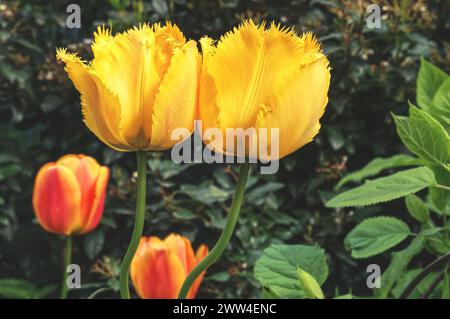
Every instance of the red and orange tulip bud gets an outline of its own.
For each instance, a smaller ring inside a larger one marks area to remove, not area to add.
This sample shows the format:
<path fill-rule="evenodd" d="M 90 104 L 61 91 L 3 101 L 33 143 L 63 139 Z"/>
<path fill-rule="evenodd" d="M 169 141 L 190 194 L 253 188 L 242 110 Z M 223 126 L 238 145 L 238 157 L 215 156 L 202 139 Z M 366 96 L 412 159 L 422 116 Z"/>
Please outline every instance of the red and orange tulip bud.
<path fill-rule="evenodd" d="M 109 177 L 109 169 L 104 166 L 100 166 L 95 159 L 84 155 L 65 155 L 57 161 L 45 164 L 39 171 L 36 177 L 33 193 L 33 205 L 35 213 L 40 224 L 45 230 L 54 233 L 67 235 L 80 234 L 86 233 L 92 231 L 98 224 L 102 216 L 104 206 L 106 189 Z"/>
<path fill-rule="evenodd" d="M 136 254 L 133 259 L 131 266 L 131 277 L 135 288 L 138 294 L 141 298 L 154 299 L 175 299 L 186 277 L 191 271 L 208 253 L 208 248 L 204 245 L 200 246 L 195 254 L 189 240 L 185 237 L 175 234 L 171 234 L 163 240 L 157 237 L 142 237 Z M 189 292 L 188 298 L 193 299 L 197 292 L 203 277 L 204 273 L 196 280 Z"/>

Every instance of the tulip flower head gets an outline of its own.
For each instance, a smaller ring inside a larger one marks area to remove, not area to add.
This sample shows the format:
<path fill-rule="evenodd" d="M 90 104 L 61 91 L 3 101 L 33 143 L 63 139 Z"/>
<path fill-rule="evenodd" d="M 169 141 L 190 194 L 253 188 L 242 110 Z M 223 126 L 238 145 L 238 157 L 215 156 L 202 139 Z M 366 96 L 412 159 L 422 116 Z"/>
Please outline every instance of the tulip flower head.
<path fill-rule="evenodd" d="M 133 259 L 131 266 L 131 278 L 138 294 L 141 298 L 152 299 L 172 299 L 177 298 L 178 293 L 186 277 L 191 271 L 208 253 L 208 249 L 205 245 L 201 245 L 198 249 L 195 255 L 193 249 L 189 240 L 181 235 L 171 234 L 162 240 L 157 237 L 142 237 L 136 254 Z M 197 278 L 188 295 L 190 299 L 194 298 L 200 285 L 203 274 Z"/>
<path fill-rule="evenodd" d="M 327 95 L 330 83 L 330 72 L 329 63 L 315 38 L 309 33 L 298 36 L 292 29 L 284 29 L 272 23 L 267 30 L 265 24 L 255 25 L 251 20 L 244 22 L 237 28 L 221 37 L 216 45 L 208 36 L 201 39 L 203 61 L 199 92 L 199 115 L 204 128 L 217 128 L 227 140 L 210 138 L 203 140 L 216 151 L 236 155 L 236 142 L 231 141 L 232 148 L 226 147 L 230 141 L 227 129 L 253 130 L 247 136 L 236 134 L 230 137 L 237 140 L 247 138 L 245 156 L 276 160 L 293 152 L 312 140 L 320 128 L 319 120 L 323 114 L 328 100 Z M 253 154 L 251 145 L 257 146 L 258 152 Z M 268 151 L 260 153 L 263 146 Z M 276 150 L 275 146 L 279 149 L 275 153 L 270 151 Z M 267 132 L 264 137 L 261 132 Z"/>
<path fill-rule="evenodd" d="M 57 49 L 57 58 L 66 64 L 65 70 L 81 95 L 82 114 L 86 125 L 104 143 L 119 151 L 160 150 L 168 149 L 180 141 L 171 139 L 171 133 L 176 128 L 185 128 L 192 133 L 196 114 L 198 76 L 201 58 L 198 52 L 195 41 L 186 41 L 178 27 L 169 23 L 163 26 L 156 24 L 151 26 L 146 24 L 112 36 L 109 30 L 100 26 L 94 36 L 92 47 L 94 58 L 89 64 L 85 64 L 75 54 L 69 53 L 64 49 Z"/>
<path fill-rule="evenodd" d="M 82 234 L 92 231 L 98 224 L 102 216 L 104 206 L 106 189 L 109 177 L 109 169 L 98 164 L 96 160 L 88 156 L 82 155 L 65 155 L 57 161 L 45 164 L 39 171 L 36 177 L 33 192 L 33 208 L 40 225 L 49 232 L 66 235 Z"/>

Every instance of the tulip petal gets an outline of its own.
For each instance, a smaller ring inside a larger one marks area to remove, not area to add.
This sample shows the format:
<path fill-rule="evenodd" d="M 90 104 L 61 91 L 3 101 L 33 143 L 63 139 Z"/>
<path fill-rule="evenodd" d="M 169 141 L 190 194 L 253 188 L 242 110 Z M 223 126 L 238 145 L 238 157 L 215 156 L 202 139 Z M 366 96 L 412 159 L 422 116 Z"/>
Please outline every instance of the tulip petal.
<path fill-rule="evenodd" d="M 119 101 L 102 83 L 99 77 L 91 68 L 87 66 L 74 54 L 69 53 L 64 49 L 57 49 L 57 58 L 66 64 L 65 69 L 76 88 L 81 94 L 81 100 L 83 119 L 88 128 L 103 142 L 116 150 L 125 151 L 130 150 L 122 145 L 126 145 L 119 130 L 120 126 L 119 124 L 120 120 L 121 112 Z"/>
<path fill-rule="evenodd" d="M 299 58 L 303 50 L 303 42 L 291 29 L 283 29 L 273 24 L 266 32 L 264 24 L 257 26 L 251 20 L 245 22 L 238 28 L 221 38 L 213 54 L 213 58 L 205 57 L 205 63 L 209 72 L 214 79 L 217 92 L 217 103 L 220 109 L 219 120 L 221 130 L 228 128 L 248 128 L 253 126 L 262 103 L 272 92 L 273 86 L 287 74 L 291 73 L 298 67 L 300 62 Z"/>
<path fill-rule="evenodd" d="M 84 226 L 89 216 L 93 201 L 95 192 L 95 183 L 99 173 L 100 165 L 93 158 L 82 155 L 74 155 L 70 154 L 62 157 L 57 162 L 57 164 L 67 167 L 75 176 L 80 186 L 81 194 L 79 221 L 80 224 Z"/>
<path fill-rule="evenodd" d="M 170 148 L 179 141 L 171 139 L 172 131 L 178 128 L 185 128 L 191 132 L 194 130 L 193 121 L 196 115 L 196 111 L 198 80 L 197 75 L 200 67 L 199 60 L 199 55 L 194 41 L 190 41 L 181 48 L 174 49 L 174 53 L 169 67 L 157 94 L 153 110 L 151 141 L 148 148 L 155 150 L 162 150 Z"/>
<path fill-rule="evenodd" d="M 265 101 L 264 106 L 258 115 L 257 122 L 255 126 L 257 130 L 260 128 L 279 128 L 279 155 L 271 159 L 281 158 L 293 152 L 307 143 L 309 143 L 318 132 L 320 127 L 319 120 L 323 113 L 328 100 L 327 95 L 330 83 L 330 72 L 328 60 L 322 55 L 322 58 L 313 63 L 302 66 L 299 70 L 284 81 L 274 92 L 272 96 Z"/>
<path fill-rule="evenodd" d="M 217 104 L 217 94 L 213 77 L 212 77 L 208 68 L 208 61 L 213 53 L 214 48 L 212 39 L 208 37 L 203 37 L 200 42 L 204 59 L 204 63 L 202 65 L 199 87 L 199 117 L 202 121 L 202 126 L 204 130 L 218 127 L 219 108 Z"/>
<path fill-rule="evenodd" d="M 194 252 L 191 245 L 190 241 L 186 237 L 174 234 L 171 234 L 165 238 L 164 241 L 170 249 L 176 253 L 180 260 L 184 268 L 184 275 L 187 276 L 190 271 L 194 268 L 196 264 Z"/>
<path fill-rule="evenodd" d="M 124 33 L 118 34 L 112 37 L 109 31 L 101 27 L 97 30 L 92 48 L 94 55 L 92 66 L 109 89 L 118 95 L 122 108 L 121 126 L 125 140 L 136 149 L 145 149 L 150 142 L 152 131 L 151 126 L 155 96 L 170 64 L 175 48 L 180 47 L 185 43 L 184 37 L 179 29 L 175 26 L 168 23 L 164 26 L 157 25 L 151 26 L 143 24 Z"/>
<path fill-rule="evenodd" d="M 105 203 L 106 191 L 109 178 L 109 170 L 107 167 L 101 166 L 97 178 L 95 182 L 94 193 L 91 202 L 90 210 L 88 215 L 83 217 L 83 233 L 91 232 L 97 226 L 100 221 L 103 214 L 104 205 Z"/>
<path fill-rule="evenodd" d="M 140 148 L 147 143 L 145 133 L 142 129 L 142 120 L 151 121 L 152 97 L 156 91 L 160 78 L 151 60 L 151 48 L 154 47 L 155 39 L 153 29 L 146 24 L 142 24 L 139 28 L 134 28 L 124 33 L 118 34 L 112 37 L 107 29 L 101 28 L 97 30 L 92 48 L 94 55 L 92 67 L 108 88 L 118 96 L 121 106 L 121 128 L 125 140 L 135 148 Z"/>
<path fill-rule="evenodd" d="M 168 247 L 165 243 L 154 237 L 150 237 L 149 240 L 140 243 L 139 251 L 133 259 L 131 270 L 131 275 L 137 292 L 141 298 L 149 298 L 154 299 L 167 298 L 171 299 L 176 298 L 184 280 L 184 268 L 177 254 Z"/>
<path fill-rule="evenodd" d="M 70 235 L 77 232 L 80 227 L 77 217 L 79 213 L 80 209 L 81 192 L 80 187 L 73 173 L 66 167 L 52 163 L 48 163 L 41 168 L 37 175 L 34 187 L 33 196 L 33 206 L 38 220 L 44 229 L 50 232 L 61 234 Z"/>

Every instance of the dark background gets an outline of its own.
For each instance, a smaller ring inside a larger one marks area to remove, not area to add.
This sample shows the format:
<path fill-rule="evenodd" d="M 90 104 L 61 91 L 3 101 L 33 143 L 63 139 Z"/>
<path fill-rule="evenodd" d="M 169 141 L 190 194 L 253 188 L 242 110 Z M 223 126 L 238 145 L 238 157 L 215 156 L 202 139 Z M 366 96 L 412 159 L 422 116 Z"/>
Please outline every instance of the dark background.
<path fill-rule="evenodd" d="M 233 298 L 259 297 L 262 290 L 252 275 L 254 262 L 270 243 L 320 244 L 328 253 L 331 273 L 324 288 L 327 297 L 333 297 L 337 286 L 340 293 L 371 294 L 365 285 L 366 265 L 375 262 L 386 265 L 389 254 L 363 261 L 353 260 L 343 247 L 343 239 L 355 223 L 371 215 L 383 213 L 408 219 L 402 200 L 374 208 L 333 210 L 324 208 L 324 201 L 333 195 L 333 187 L 342 175 L 363 165 L 376 156 L 388 156 L 404 151 L 396 134 L 390 112 L 401 114 L 406 112 L 408 99 L 414 101 L 416 76 L 421 55 L 445 70 L 450 72 L 450 3 L 446 1 L 380 1 L 383 17 L 381 29 L 366 29 L 366 1 L 251 1 L 229 0 L 73 1 L 0 1 L 0 278 L 22 278 L 41 286 L 60 283 L 62 239 L 42 230 L 36 222 L 31 205 L 31 194 L 35 175 L 40 166 L 67 153 L 82 153 L 92 156 L 112 169 L 103 221 L 90 235 L 75 237 L 74 261 L 82 266 L 82 289 L 71 293 L 73 297 L 86 297 L 99 288 L 105 288 L 97 297 L 118 297 L 118 267 L 131 235 L 135 202 L 135 154 L 115 152 L 104 145 L 82 124 L 78 93 L 55 58 L 55 47 L 67 47 L 89 60 L 91 56 L 90 40 L 97 25 L 112 24 L 114 33 L 143 21 L 156 22 L 168 19 L 178 24 L 187 37 L 199 40 L 204 34 L 216 38 L 246 18 L 279 22 L 294 27 L 298 32 L 313 31 L 319 38 L 333 68 L 328 107 L 322 120 L 322 129 L 315 141 L 281 161 L 277 175 L 252 175 L 238 226 L 231 244 L 220 261 L 209 270 L 200 289 L 198 297 Z M 212 247 L 220 234 L 234 187 L 236 166 L 214 164 L 176 165 L 171 162 L 169 152 L 151 154 L 149 162 L 148 199 L 145 234 L 165 236 L 171 232 L 181 233 L 192 240 L 195 248 L 202 243 Z M 77 3 L 81 6 L 82 29 L 68 29 L 65 25 L 68 3 Z M 427 261 L 419 258 L 413 262 L 420 264 Z"/>

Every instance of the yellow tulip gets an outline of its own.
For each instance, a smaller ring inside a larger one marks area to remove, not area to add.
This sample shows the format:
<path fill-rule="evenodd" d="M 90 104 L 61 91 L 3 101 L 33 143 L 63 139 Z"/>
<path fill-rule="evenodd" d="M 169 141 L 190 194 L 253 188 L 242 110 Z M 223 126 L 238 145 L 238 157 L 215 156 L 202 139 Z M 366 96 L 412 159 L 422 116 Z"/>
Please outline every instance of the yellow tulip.
<path fill-rule="evenodd" d="M 221 37 L 216 45 L 208 36 L 201 39 L 203 61 L 199 92 L 199 114 L 203 129 L 219 128 L 223 139 L 204 138 L 205 143 L 218 152 L 235 154 L 236 148 L 226 149 L 227 128 L 254 129 L 254 134 L 246 138 L 261 148 L 260 129 L 267 129 L 267 142 L 268 154 L 256 158 L 279 159 L 293 152 L 312 140 L 320 129 L 319 120 L 323 114 L 328 100 L 327 95 L 330 83 L 330 73 L 329 62 L 321 50 L 319 44 L 312 34 L 308 33 L 299 36 L 291 29 L 282 28 L 272 23 L 267 30 L 264 23 L 258 26 L 251 21 L 244 21 L 239 27 Z M 278 129 L 278 139 L 272 139 L 269 132 L 273 128 Z M 273 143 L 278 143 L 278 155 L 270 152 Z M 248 141 L 246 141 L 245 155 L 249 155 Z M 233 139 L 243 139 L 243 136 L 233 135 Z"/>
<path fill-rule="evenodd" d="M 57 58 L 66 64 L 65 70 L 81 95 L 82 112 L 85 124 L 102 142 L 119 151 L 153 150 L 165 150 L 180 141 L 171 139 L 171 133 L 176 128 L 184 128 L 192 132 L 197 107 L 198 76 L 200 69 L 201 57 L 197 49 L 195 41 L 187 41 L 178 27 L 167 22 L 164 26 L 157 24 L 151 26 L 146 24 L 112 36 L 109 30 L 100 26 L 94 36 L 92 47 L 94 58 L 89 64 L 85 64 L 75 54 L 69 53 L 64 49 L 57 49 Z"/>

